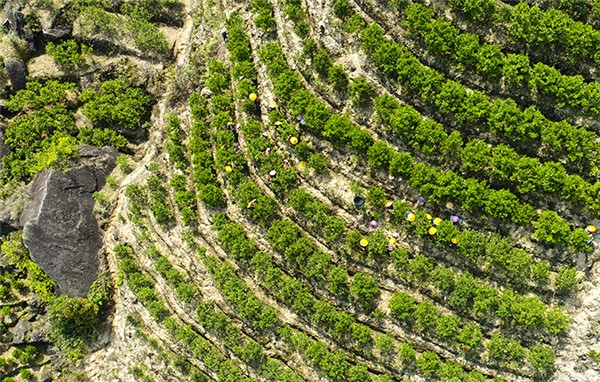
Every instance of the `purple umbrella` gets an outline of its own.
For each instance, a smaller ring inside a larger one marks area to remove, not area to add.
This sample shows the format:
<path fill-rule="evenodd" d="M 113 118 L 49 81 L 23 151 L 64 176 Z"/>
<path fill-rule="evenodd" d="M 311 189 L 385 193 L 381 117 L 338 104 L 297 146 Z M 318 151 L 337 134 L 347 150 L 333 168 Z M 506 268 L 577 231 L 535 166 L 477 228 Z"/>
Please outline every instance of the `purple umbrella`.
<path fill-rule="evenodd" d="M 300 121 L 304 119 L 302 115 L 297 115 L 296 118 L 299 122 Z"/>
<path fill-rule="evenodd" d="M 455 215 L 451 215 L 449 219 L 452 223 L 457 223 L 459 221 L 459 217 Z"/>
<path fill-rule="evenodd" d="M 425 203 L 425 198 L 421 196 L 417 199 L 417 203 L 421 204 Z"/>
<path fill-rule="evenodd" d="M 375 220 L 373 220 L 370 222 L 370 226 L 373 228 L 377 228 L 378 224 Z"/>

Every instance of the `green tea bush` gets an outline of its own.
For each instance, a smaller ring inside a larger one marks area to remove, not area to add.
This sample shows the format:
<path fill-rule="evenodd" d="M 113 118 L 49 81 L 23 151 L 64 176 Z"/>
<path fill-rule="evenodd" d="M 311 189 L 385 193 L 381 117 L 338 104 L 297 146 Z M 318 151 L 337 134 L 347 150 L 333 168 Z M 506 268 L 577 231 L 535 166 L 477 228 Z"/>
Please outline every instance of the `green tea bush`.
<path fill-rule="evenodd" d="M 82 43 L 79 43 L 74 40 L 67 40 L 59 44 L 56 44 L 52 42 L 48 42 L 46 46 L 46 51 L 59 65 L 71 68 L 76 67 L 82 67 L 85 63 L 86 57 L 92 52 L 92 48 Z"/>

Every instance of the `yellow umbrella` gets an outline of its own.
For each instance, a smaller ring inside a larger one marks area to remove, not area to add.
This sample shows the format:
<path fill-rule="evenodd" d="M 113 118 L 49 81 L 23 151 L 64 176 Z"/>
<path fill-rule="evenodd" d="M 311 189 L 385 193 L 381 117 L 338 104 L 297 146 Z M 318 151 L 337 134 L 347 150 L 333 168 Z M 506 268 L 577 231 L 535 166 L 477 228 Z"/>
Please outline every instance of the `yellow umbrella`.
<path fill-rule="evenodd" d="M 231 173 L 233 170 L 233 168 L 231 166 L 227 165 L 226 167 L 225 165 L 225 170 L 227 173 Z"/>
<path fill-rule="evenodd" d="M 597 232 L 596 231 L 596 227 L 592 225 L 588 225 L 586 228 L 587 231 L 591 233 Z"/>
<path fill-rule="evenodd" d="M 257 99 L 257 95 L 256 93 L 252 93 L 249 95 L 249 99 L 252 101 L 255 101 Z"/>
<path fill-rule="evenodd" d="M 459 240 L 459 238 L 457 237 L 453 237 L 451 240 L 452 243 L 454 244 L 458 244 Z"/>
<path fill-rule="evenodd" d="M 437 217 L 433 219 L 433 224 L 437 226 L 440 224 L 441 224 L 442 220 L 441 218 Z"/>
<path fill-rule="evenodd" d="M 428 231 L 429 234 L 432 235 L 436 234 L 437 230 L 435 227 L 430 227 Z"/>
<path fill-rule="evenodd" d="M 304 169 L 305 169 L 307 164 L 306 163 L 305 161 L 300 161 L 298 164 L 299 168 L 303 170 Z"/>
<path fill-rule="evenodd" d="M 360 246 L 365 247 L 367 247 L 369 243 L 369 241 L 365 238 L 364 238 L 360 240 Z"/>
<path fill-rule="evenodd" d="M 298 143 L 298 138 L 294 136 L 292 136 L 289 140 L 290 144 L 295 145 Z"/>
<path fill-rule="evenodd" d="M 390 208 L 393 204 L 395 202 L 391 201 L 387 201 L 385 205 L 386 208 Z"/>
<path fill-rule="evenodd" d="M 273 109 L 277 108 L 277 104 L 275 102 L 271 102 L 270 104 L 269 102 L 269 108 L 273 108 Z"/>
<path fill-rule="evenodd" d="M 391 238 L 390 239 L 388 245 L 393 246 L 395 246 L 397 244 L 397 240 L 393 237 Z"/>
<path fill-rule="evenodd" d="M 426 216 L 428 220 L 432 220 L 432 218 L 433 218 L 431 214 L 427 214 Z"/>
<path fill-rule="evenodd" d="M 409 213 L 407 216 L 407 220 L 410 222 L 414 222 L 416 217 L 415 216 L 413 213 Z"/>

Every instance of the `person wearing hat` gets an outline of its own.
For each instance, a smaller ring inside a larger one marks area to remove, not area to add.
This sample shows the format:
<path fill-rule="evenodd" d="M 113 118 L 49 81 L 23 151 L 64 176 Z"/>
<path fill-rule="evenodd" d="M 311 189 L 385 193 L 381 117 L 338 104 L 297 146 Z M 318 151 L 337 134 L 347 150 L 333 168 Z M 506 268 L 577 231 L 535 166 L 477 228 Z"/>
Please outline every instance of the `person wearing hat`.
<path fill-rule="evenodd" d="M 392 212 L 394 207 L 394 202 L 392 201 L 387 201 L 385 205 L 386 208 L 388 212 Z"/>
<path fill-rule="evenodd" d="M 397 243 L 397 242 L 396 238 L 392 237 L 391 239 L 390 237 L 387 248 L 390 252 L 394 250 Z"/>
<path fill-rule="evenodd" d="M 275 177 L 276 173 L 276 171 L 275 170 L 271 170 L 268 175 L 269 176 L 269 180 L 271 180 Z"/>
<path fill-rule="evenodd" d="M 359 195 L 355 195 L 353 199 L 353 200 L 355 207 L 359 208 L 363 206 L 365 202 L 365 198 Z"/>
<path fill-rule="evenodd" d="M 362 238 L 359 242 L 359 248 L 360 250 L 365 251 L 369 243 L 369 242 L 366 238 Z"/>

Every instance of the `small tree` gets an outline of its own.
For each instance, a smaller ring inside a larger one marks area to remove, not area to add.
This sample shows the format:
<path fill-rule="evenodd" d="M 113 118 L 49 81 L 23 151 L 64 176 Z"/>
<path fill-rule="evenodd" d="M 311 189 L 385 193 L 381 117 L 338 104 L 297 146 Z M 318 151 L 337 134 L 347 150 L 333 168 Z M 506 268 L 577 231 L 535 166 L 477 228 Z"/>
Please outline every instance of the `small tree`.
<path fill-rule="evenodd" d="M 387 358 L 389 358 L 393 355 L 394 351 L 394 337 L 389 334 L 383 334 L 376 337 L 375 341 L 377 349 Z"/>
<path fill-rule="evenodd" d="M 372 186 L 368 191 L 366 200 L 370 207 L 376 209 L 380 209 L 385 206 L 386 198 L 386 194 L 382 189 L 377 186 Z"/>
<path fill-rule="evenodd" d="M 531 270 L 531 274 L 534 281 L 539 284 L 544 284 L 548 283 L 550 274 L 550 269 L 551 267 L 548 261 L 543 260 L 536 263 Z"/>
<path fill-rule="evenodd" d="M 333 9 L 336 16 L 341 19 L 345 20 L 351 16 L 354 12 L 348 0 L 336 0 L 333 5 Z"/>
<path fill-rule="evenodd" d="M 98 306 L 84 298 L 78 297 L 71 298 L 65 295 L 62 295 L 55 299 L 49 307 L 49 319 L 52 326 L 54 336 L 59 347 L 64 350 L 73 349 L 80 355 L 85 349 L 85 341 L 89 339 L 92 334 L 97 327 L 99 322 L 98 311 Z"/>
<path fill-rule="evenodd" d="M 388 306 L 393 316 L 402 321 L 406 321 L 412 318 L 414 312 L 416 308 L 416 302 L 414 298 L 404 292 L 397 291 L 393 295 L 388 304 Z"/>
<path fill-rule="evenodd" d="M 328 69 L 328 79 L 331 84 L 335 90 L 342 90 L 347 89 L 349 82 L 349 78 L 347 73 L 341 65 L 334 65 Z"/>
<path fill-rule="evenodd" d="M 453 340 L 458 336 L 459 332 L 460 319 L 455 315 L 451 314 L 441 316 L 437 321 L 435 331 L 438 336 L 447 340 Z"/>
<path fill-rule="evenodd" d="M 320 75 L 325 76 L 328 74 L 329 70 L 333 65 L 333 61 L 329 54 L 326 50 L 321 48 L 317 52 L 313 60 L 313 64 L 315 69 Z"/>
<path fill-rule="evenodd" d="M 560 268 L 555 280 L 555 287 L 558 292 L 564 294 L 570 293 L 580 281 L 577 277 L 577 270 L 574 268 L 564 266 Z"/>
<path fill-rule="evenodd" d="M 555 360 L 555 355 L 554 350 L 550 347 L 546 345 L 533 345 L 529 350 L 529 354 L 527 355 L 527 359 L 531 364 L 534 369 L 539 373 L 543 375 L 547 375 L 553 369 Z"/>
<path fill-rule="evenodd" d="M 436 326 L 438 318 L 440 314 L 436 306 L 429 301 L 425 301 L 420 303 L 415 310 L 415 315 L 418 325 L 421 330 L 434 328 Z"/>
<path fill-rule="evenodd" d="M 359 272 L 354 275 L 350 288 L 350 292 L 353 298 L 360 303 L 366 309 L 370 308 L 374 304 L 374 300 L 379 293 L 379 289 L 378 284 L 376 279 L 369 275 Z"/>
<path fill-rule="evenodd" d="M 369 104 L 373 95 L 373 88 L 371 84 L 363 77 L 359 77 L 354 79 L 350 85 L 350 94 L 352 102 L 356 106 L 365 106 Z"/>
<path fill-rule="evenodd" d="M 442 362 L 439 357 L 436 353 L 429 351 L 425 351 L 416 361 L 416 365 L 421 371 L 424 375 L 430 377 L 436 374 L 442 364 Z"/>
<path fill-rule="evenodd" d="M 478 348 L 481 342 L 483 335 L 477 324 L 473 323 L 468 323 L 461 329 L 459 333 L 457 338 L 460 343 L 464 345 L 465 350 L 476 349 Z"/>
<path fill-rule="evenodd" d="M 405 343 L 401 343 L 398 349 L 398 355 L 400 359 L 403 363 L 410 363 L 414 361 L 416 353 L 411 343 L 407 342 L 403 342 Z"/>

